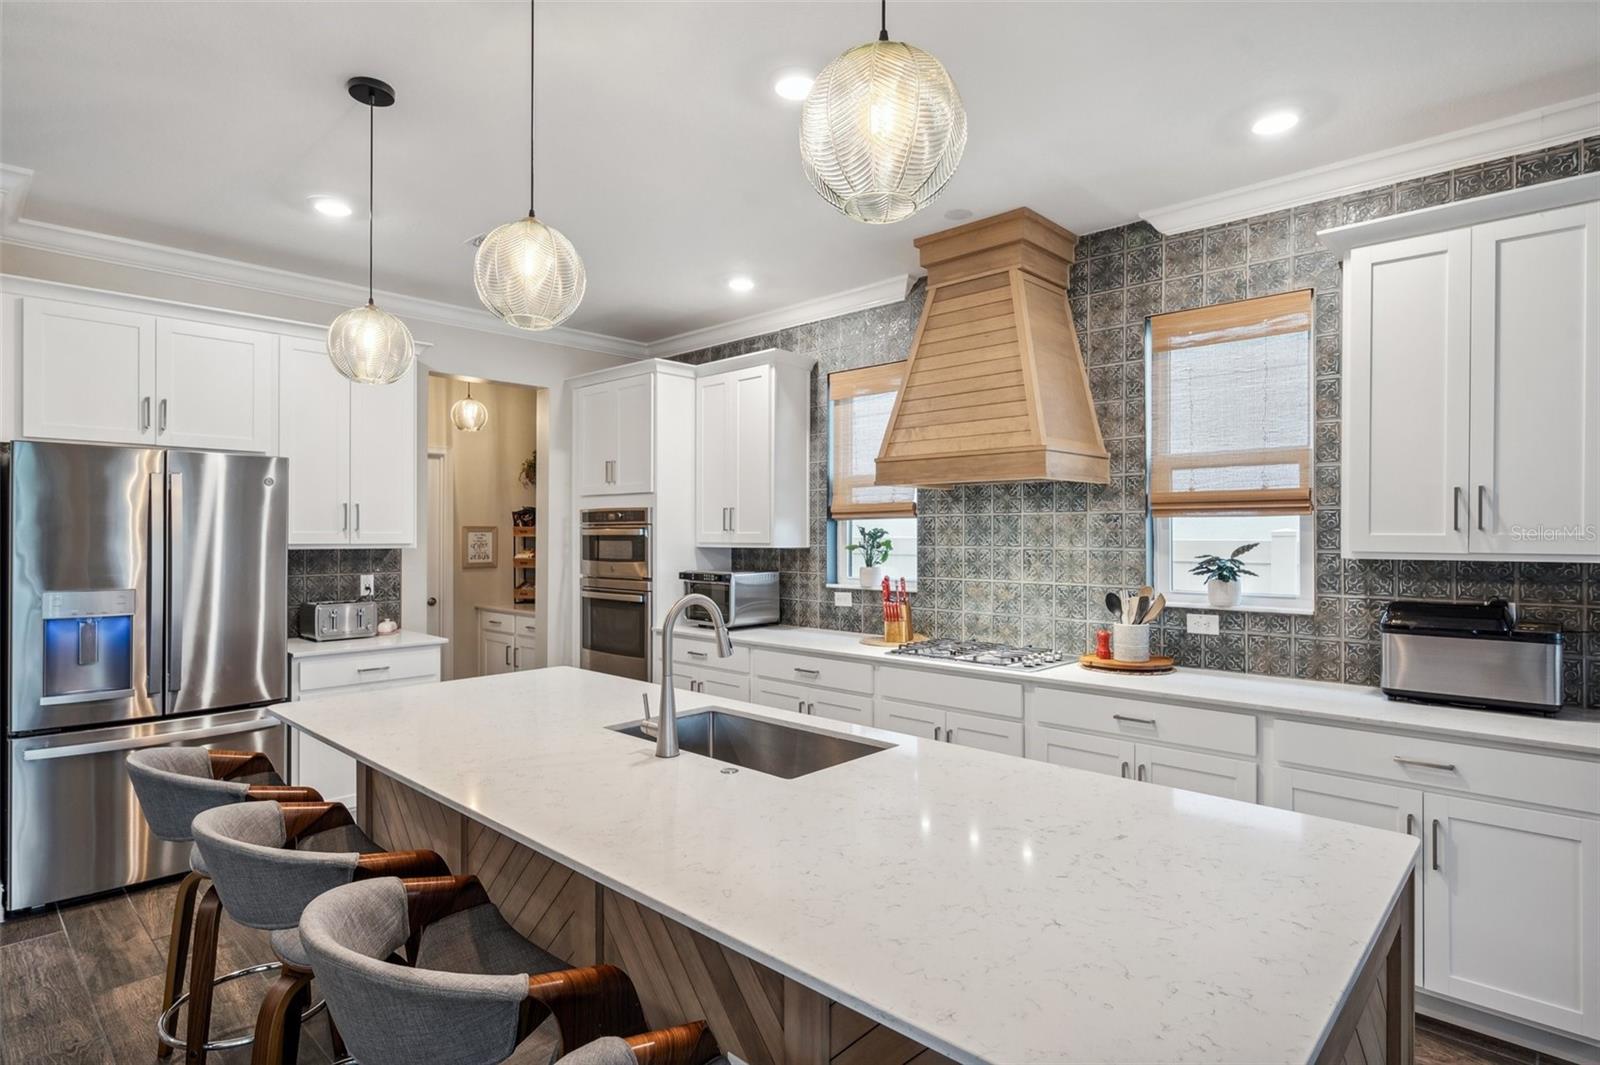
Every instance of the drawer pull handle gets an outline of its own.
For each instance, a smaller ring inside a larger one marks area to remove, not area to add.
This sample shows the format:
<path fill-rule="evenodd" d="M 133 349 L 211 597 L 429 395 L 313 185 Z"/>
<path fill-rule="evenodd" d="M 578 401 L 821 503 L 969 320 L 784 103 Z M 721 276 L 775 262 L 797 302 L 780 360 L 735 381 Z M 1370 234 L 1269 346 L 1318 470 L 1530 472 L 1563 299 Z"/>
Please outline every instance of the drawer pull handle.
<path fill-rule="evenodd" d="M 1129 776 L 1130 763 L 1125 760 L 1121 762 L 1120 775 L 1123 779 Z"/>
<path fill-rule="evenodd" d="M 383 672 L 388 672 L 392 667 L 388 665 L 379 666 L 359 667 L 356 673 L 361 674 Z"/>
<path fill-rule="evenodd" d="M 1137 768 L 1137 779 L 1140 781 L 1146 781 L 1146 767 L 1141 763 Z"/>
<path fill-rule="evenodd" d="M 486 619 L 486 623 L 495 627 L 499 627 L 504 624 L 502 620 L 496 619 Z"/>
<path fill-rule="evenodd" d="M 808 701 L 806 704 L 806 714 L 815 716 L 814 703 Z"/>
<path fill-rule="evenodd" d="M 940 726 L 934 726 L 933 731 L 933 739 L 935 742 L 939 742 L 941 737 L 941 732 L 942 730 Z"/>
<path fill-rule="evenodd" d="M 708 657 L 707 652 L 700 651 L 688 650 L 687 653 L 688 657 L 705 660 Z"/>
<path fill-rule="evenodd" d="M 1417 759 L 1400 756 L 1395 756 L 1394 760 L 1398 765 L 1430 769 L 1448 772 L 1456 771 L 1456 765 L 1452 763 L 1444 763 Z"/>
<path fill-rule="evenodd" d="M 1145 725 L 1152 727 L 1157 726 L 1157 721 L 1154 719 L 1135 717 L 1118 714 L 1112 714 L 1114 720 L 1126 723 L 1131 723 Z"/>
<path fill-rule="evenodd" d="M 1408 836 L 1414 834 L 1415 824 L 1415 816 L 1411 813 L 1406 813 L 1406 826 L 1405 831 Z"/>
<path fill-rule="evenodd" d="M 820 670 L 814 668 L 794 667 L 794 672 L 798 674 L 814 677 L 820 676 Z"/>
<path fill-rule="evenodd" d="M 1441 871 L 1440 854 L 1440 834 L 1441 824 L 1439 819 L 1433 819 L 1432 824 L 1432 870 Z"/>

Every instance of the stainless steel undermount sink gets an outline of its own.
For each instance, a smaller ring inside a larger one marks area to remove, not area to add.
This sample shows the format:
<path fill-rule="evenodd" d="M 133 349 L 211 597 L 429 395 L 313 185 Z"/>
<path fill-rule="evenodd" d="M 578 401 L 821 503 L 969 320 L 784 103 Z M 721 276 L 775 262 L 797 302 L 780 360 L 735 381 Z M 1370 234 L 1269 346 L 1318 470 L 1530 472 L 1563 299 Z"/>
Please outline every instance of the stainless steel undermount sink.
<path fill-rule="evenodd" d="M 894 745 L 785 725 L 764 719 L 742 716 L 726 709 L 710 708 L 677 716 L 677 733 L 681 750 L 790 780 L 874 753 Z M 638 721 L 608 727 L 623 734 L 654 742 L 654 736 L 645 732 Z"/>

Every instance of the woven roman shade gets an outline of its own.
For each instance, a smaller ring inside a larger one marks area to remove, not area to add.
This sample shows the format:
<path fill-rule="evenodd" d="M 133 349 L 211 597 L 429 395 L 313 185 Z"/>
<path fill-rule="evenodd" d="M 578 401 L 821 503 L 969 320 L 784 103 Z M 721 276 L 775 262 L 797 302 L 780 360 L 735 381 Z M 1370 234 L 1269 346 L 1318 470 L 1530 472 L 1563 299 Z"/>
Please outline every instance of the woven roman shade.
<path fill-rule="evenodd" d="M 874 484 L 875 464 L 897 395 L 904 382 L 906 361 L 832 373 L 828 378 L 832 439 L 830 516 L 835 519 L 915 516 L 915 487 Z"/>
<path fill-rule="evenodd" d="M 1304 290 L 1154 316 L 1151 320 L 1150 425 L 1150 502 L 1152 514 L 1159 517 L 1224 513 L 1305 514 L 1312 512 L 1313 427 L 1312 292 Z"/>

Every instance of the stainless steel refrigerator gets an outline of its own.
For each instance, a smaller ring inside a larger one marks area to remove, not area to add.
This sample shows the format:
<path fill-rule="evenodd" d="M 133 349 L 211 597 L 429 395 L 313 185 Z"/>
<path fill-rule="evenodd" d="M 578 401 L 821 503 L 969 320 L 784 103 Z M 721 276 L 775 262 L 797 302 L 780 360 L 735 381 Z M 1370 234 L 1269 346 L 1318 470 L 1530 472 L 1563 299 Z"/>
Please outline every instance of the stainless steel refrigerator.
<path fill-rule="evenodd" d="M 187 869 L 188 848 L 152 838 L 126 777 L 128 751 L 174 743 L 265 751 L 284 768 L 284 730 L 262 707 L 286 699 L 286 460 L 271 457 L 19 441 L 0 450 L 4 478 L 7 645 L 5 910 L 14 911 L 124 886 Z"/>

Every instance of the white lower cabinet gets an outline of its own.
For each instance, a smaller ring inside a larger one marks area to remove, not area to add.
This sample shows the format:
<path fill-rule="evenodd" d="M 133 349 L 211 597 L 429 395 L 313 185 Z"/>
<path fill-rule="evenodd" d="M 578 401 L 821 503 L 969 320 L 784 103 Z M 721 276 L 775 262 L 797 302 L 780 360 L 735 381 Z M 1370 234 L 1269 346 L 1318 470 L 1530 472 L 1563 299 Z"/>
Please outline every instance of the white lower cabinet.
<path fill-rule="evenodd" d="M 1137 758 L 1137 745 L 1132 741 L 1110 737 L 1092 735 L 1036 724 L 1030 727 L 1027 738 L 1028 757 L 1055 765 L 1126 778 L 1132 777 Z"/>
<path fill-rule="evenodd" d="M 1035 723 L 1028 732 L 1028 757 L 1068 767 L 1159 784 L 1169 787 L 1250 802 L 1257 801 L 1257 767 L 1254 761 L 1163 747 L 1116 737 L 1094 735 Z"/>
<path fill-rule="evenodd" d="M 1600 1036 L 1600 821 L 1460 797 L 1428 793 L 1423 798 L 1428 857 L 1424 883 L 1423 987 L 1442 995 L 1592 1038 Z"/>
<path fill-rule="evenodd" d="M 940 709 L 880 698 L 875 704 L 874 725 L 879 728 L 933 740 L 941 740 L 946 711 Z"/>
<path fill-rule="evenodd" d="M 864 696 L 771 681 L 758 678 L 753 681 L 750 700 L 764 706 L 794 711 L 803 715 L 814 715 L 855 724 L 872 726 L 872 700 Z"/>
<path fill-rule="evenodd" d="M 880 697 L 875 703 L 873 724 L 877 727 L 933 740 L 1018 756 L 1023 755 L 1023 730 L 1021 721 L 980 716 L 946 708 L 921 705 Z"/>
<path fill-rule="evenodd" d="M 674 687 L 741 701 L 751 701 L 750 678 L 744 674 L 673 663 Z"/>
<path fill-rule="evenodd" d="M 514 672 L 516 668 L 513 658 L 516 642 L 513 634 L 484 631 L 479 635 L 479 675 L 488 676 Z"/>

